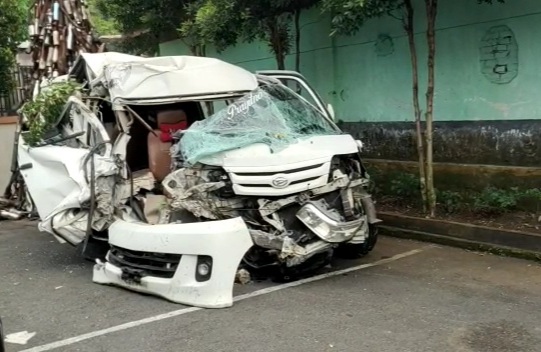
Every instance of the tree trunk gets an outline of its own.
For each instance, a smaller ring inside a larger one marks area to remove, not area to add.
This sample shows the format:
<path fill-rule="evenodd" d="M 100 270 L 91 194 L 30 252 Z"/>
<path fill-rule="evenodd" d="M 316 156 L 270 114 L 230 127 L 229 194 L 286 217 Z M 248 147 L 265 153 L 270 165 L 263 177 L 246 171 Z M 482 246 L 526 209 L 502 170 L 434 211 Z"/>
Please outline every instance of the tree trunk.
<path fill-rule="evenodd" d="M 433 168 L 433 111 L 435 80 L 435 65 L 436 43 L 435 27 L 437 12 L 438 0 L 425 0 L 427 16 L 427 33 L 428 55 L 428 82 L 426 96 L 426 113 L 425 117 L 426 121 L 426 163 L 427 191 L 429 211 L 431 217 L 435 217 L 436 207 L 436 195 L 434 187 Z"/>
<path fill-rule="evenodd" d="M 418 155 L 419 178 L 423 209 L 425 213 L 427 210 L 426 175 L 425 152 L 424 148 L 423 135 L 421 120 L 421 112 L 419 100 L 418 63 L 414 29 L 414 9 L 412 4 L 412 0 L 404 0 L 404 4 L 406 9 L 406 17 L 404 20 L 404 28 L 407 33 L 412 67 L 412 81 L 413 101 L 416 130 L 416 143 Z"/>
<path fill-rule="evenodd" d="M 295 31 L 295 44 L 296 48 L 295 67 L 296 72 L 300 72 L 300 62 L 301 56 L 300 49 L 301 35 L 300 24 L 300 20 L 301 10 L 296 10 L 294 15 Z"/>
<path fill-rule="evenodd" d="M 180 38 L 184 45 L 186 45 L 189 49 L 192 56 L 206 57 L 206 46 L 205 44 L 197 43 L 196 41 L 190 40 L 185 39 L 187 38 L 182 37 Z"/>
<path fill-rule="evenodd" d="M 192 55 L 200 57 L 206 57 L 206 46 L 203 44 L 195 44 L 191 47 Z"/>
<path fill-rule="evenodd" d="M 277 68 L 280 70 L 285 70 L 285 55 L 284 44 L 282 41 L 280 30 L 279 18 L 275 18 L 274 21 L 270 20 L 268 24 L 269 34 L 269 39 L 271 50 L 275 57 L 277 64 Z"/>
<path fill-rule="evenodd" d="M 275 56 L 277 63 L 277 68 L 280 70 L 285 70 L 285 54 L 283 46 L 283 44 L 279 35 L 280 34 L 278 34 L 274 41 L 274 46 L 275 46 L 274 50 Z"/>
<path fill-rule="evenodd" d="M 280 53 L 276 55 L 277 65 L 278 70 L 285 70 L 285 58 L 283 54 L 284 53 Z"/>

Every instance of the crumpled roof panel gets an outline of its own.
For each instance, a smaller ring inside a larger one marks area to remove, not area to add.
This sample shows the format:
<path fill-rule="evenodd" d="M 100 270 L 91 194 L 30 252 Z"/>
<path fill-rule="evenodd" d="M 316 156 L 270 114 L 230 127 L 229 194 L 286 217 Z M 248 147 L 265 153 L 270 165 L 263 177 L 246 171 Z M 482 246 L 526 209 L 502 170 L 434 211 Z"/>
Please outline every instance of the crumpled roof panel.
<path fill-rule="evenodd" d="M 120 53 L 108 52 L 93 54 L 82 54 L 80 60 L 74 66 L 80 68 L 84 64 L 87 77 L 90 81 L 91 87 L 101 83 L 107 87 L 112 101 L 116 104 L 151 104 L 156 101 L 163 103 L 176 100 L 180 97 L 225 94 L 231 93 L 248 92 L 256 89 L 258 85 L 256 76 L 247 70 L 220 60 L 212 58 L 189 56 L 172 56 L 145 58 Z"/>

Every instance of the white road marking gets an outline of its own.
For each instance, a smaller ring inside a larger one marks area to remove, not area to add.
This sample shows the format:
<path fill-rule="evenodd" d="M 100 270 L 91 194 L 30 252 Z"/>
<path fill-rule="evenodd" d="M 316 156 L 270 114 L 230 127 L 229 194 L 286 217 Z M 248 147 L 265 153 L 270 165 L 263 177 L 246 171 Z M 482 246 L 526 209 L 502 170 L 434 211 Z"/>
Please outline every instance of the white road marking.
<path fill-rule="evenodd" d="M 414 250 L 399 254 L 389 258 L 384 259 L 374 262 L 360 265 L 340 270 L 330 272 L 292 282 L 270 287 L 234 297 L 235 302 L 262 295 L 289 288 L 294 287 L 313 282 L 322 280 L 327 278 L 341 275 L 355 271 L 389 263 L 409 256 L 417 254 L 423 251 L 423 248 Z"/>
<path fill-rule="evenodd" d="M 95 331 L 70 338 L 35 347 L 21 351 L 19 352 L 43 352 L 78 343 L 86 340 L 124 330 L 179 316 L 202 310 L 205 308 L 193 307 L 190 308 L 185 308 L 154 316 Z M 420 253 L 424 250 L 422 249 L 417 249 L 399 254 L 389 258 L 336 271 L 326 273 L 292 282 L 270 287 L 234 297 L 234 301 L 236 302 L 255 297 L 317 281 L 336 276 L 368 268 L 385 264 Z"/>
<path fill-rule="evenodd" d="M 6 335 L 4 341 L 7 343 L 23 345 L 27 344 L 27 343 L 30 339 L 36 335 L 36 332 L 32 332 L 30 333 L 27 331 L 21 331 L 23 332 L 19 332 Z"/>

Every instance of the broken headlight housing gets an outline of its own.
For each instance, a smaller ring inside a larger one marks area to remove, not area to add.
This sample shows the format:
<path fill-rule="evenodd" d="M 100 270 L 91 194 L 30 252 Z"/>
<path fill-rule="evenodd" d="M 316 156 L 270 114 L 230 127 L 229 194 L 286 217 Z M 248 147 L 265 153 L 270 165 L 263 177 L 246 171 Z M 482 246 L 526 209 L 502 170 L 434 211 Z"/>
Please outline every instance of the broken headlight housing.
<path fill-rule="evenodd" d="M 235 196 L 230 179 L 226 171 L 220 168 L 220 169 L 209 170 L 207 177 L 209 181 L 214 182 L 225 182 L 226 186 L 214 192 L 220 197 L 223 198 L 231 198 Z"/>
<path fill-rule="evenodd" d="M 348 222 L 342 222 L 332 218 L 329 214 L 312 203 L 308 203 L 299 210 L 296 215 L 298 219 L 302 222 L 313 232 L 324 241 L 332 243 L 341 243 L 351 240 L 359 230 L 363 223 L 363 218 Z"/>

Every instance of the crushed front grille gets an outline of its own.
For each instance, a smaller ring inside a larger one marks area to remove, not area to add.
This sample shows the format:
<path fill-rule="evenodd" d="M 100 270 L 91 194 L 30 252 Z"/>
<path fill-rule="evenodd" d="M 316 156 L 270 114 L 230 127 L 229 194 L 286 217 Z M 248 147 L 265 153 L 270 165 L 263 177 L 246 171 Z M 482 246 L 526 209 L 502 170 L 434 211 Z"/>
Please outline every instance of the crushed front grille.
<path fill-rule="evenodd" d="M 149 276 L 163 278 L 172 278 L 176 271 L 180 262 L 181 256 L 180 254 L 174 254 L 154 253 L 134 251 L 112 246 L 109 254 L 108 261 L 112 264 L 124 270 L 127 269 L 132 271 L 136 270 L 141 273 L 141 276 Z"/>
<path fill-rule="evenodd" d="M 310 189 L 324 186 L 328 180 L 330 169 L 330 161 L 302 167 L 295 167 L 278 169 L 271 172 L 265 172 L 257 171 L 249 172 L 244 169 L 240 171 L 230 168 L 229 176 L 233 184 L 233 189 L 236 195 L 277 196 L 281 196 L 296 193 Z"/>

